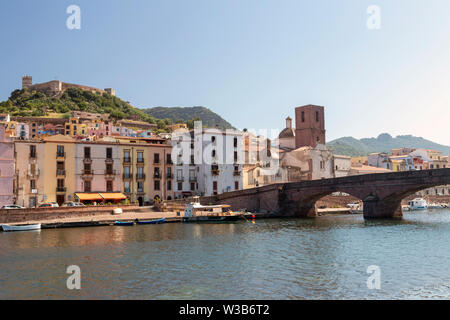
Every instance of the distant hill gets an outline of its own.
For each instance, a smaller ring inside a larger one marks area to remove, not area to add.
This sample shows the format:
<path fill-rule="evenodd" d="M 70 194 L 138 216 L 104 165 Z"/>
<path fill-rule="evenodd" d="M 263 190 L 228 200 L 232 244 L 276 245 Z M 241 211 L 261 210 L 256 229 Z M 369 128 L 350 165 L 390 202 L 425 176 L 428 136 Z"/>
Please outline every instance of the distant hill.
<path fill-rule="evenodd" d="M 225 120 L 220 116 L 209 109 L 205 107 L 199 106 L 192 107 L 157 107 L 145 109 L 141 109 L 149 115 L 155 118 L 162 119 L 170 119 L 174 122 L 187 122 L 198 117 L 202 122 L 203 126 L 214 128 L 217 124 L 220 129 L 229 129 L 233 128 L 231 124 Z"/>
<path fill-rule="evenodd" d="M 135 108 L 128 103 L 115 96 L 106 93 L 100 94 L 74 87 L 70 87 L 59 95 L 49 95 L 41 91 L 23 89 L 13 91 L 7 101 L 0 102 L 0 113 L 8 113 L 12 116 L 32 116 L 39 117 L 46 116 L 50 113 L 67 114 L 71 111 L 83 111 L 95 113 L 108 113 L 114 118 L 120 120 L 134 115 L 138 116 L 140 120 L 155 124 L 157 120 L 140 109 Z"/>
<path fill-rule="evenodd" d="M 444 155 L 450 155 L 450 146 L 445 146 L 425 139 L 421 137 L 417 137 L 410 135 L 401 135 L 394 138 L 389 133 L 384 133 L 375 138 L 364 138 L 359 140 L 352 137 L 345 137 L 334 140 L 326 145 L 333 149 L 335 154 L 340 154 L 354 157 L 359 156 L 364 156 L 373 152 L 391 152 L 392 149 L 404 147 L 417 148 L 423 148 L 437 150 L 443 152 Z"/>

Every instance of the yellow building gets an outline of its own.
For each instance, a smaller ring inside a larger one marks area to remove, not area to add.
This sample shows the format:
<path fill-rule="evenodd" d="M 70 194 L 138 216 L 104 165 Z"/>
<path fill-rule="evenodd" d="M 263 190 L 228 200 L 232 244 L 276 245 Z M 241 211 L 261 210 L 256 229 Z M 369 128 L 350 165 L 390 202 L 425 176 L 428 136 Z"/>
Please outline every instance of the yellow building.
<path fill-rule="evenodd" d="M 165 143 L 164 139 L 155 138 L 116 137 L 120 142 L 122 157 L 122 179 L 123 187 L 122 192 L 127 195 L 132 203 L 146 204 L 159 199 L 165 200 L 169 200 L 174 198 L 172 181 L 173 177 L 171 155 L 172 146 Z"/>
<path fill-rule="evenodd" d="M 66 135 L 75 136 L 83 136 L 87 135 L 88 129 L 88 128 L 87 124 L 83 123 L 80 122 L 79 118 L 75 117 L 71 117 L 68 122 L 65 123 L 65 133 Z"/>
<path fill-rule="evenodd" d="M 45 183 L 44 188 L 45 202 L 56 202 L 60 205 L 67 201 L 73 201 L 73 195 L 75 191 L 75 146 L 73 137 L 62 135 L 54 135 L 43 138 L 44 144 L 45 161 L 43 170 Z"/>

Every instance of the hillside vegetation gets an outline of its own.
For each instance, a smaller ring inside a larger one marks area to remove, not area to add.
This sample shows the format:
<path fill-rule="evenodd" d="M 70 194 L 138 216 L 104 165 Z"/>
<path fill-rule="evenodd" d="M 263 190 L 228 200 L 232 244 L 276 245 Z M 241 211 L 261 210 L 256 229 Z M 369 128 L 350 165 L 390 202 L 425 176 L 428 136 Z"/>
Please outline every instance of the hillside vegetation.
<path fill-rule="evenodd" d="M 225 120 L 220 116 L 209 109 L 205 107 L 199 106 L 193 107 L 156 107 L 147 109 L 143 109 L 147 114 L 155 118 L 164 119 L 170 119 L 174 122 L 183 123 L 188 123 L 189 127 L 193 125 L 187 121 L 194 119 L 201 119 L 203 126 L 212 128 L 217 125 L 220 129 L 229 129 L 233 128 L 231 124 Z"/>
<path fill-rule="evenodd" d="M 373 152 L 386 152 L 390 153 L 392 149 L 405 147 L 416 148 L 423 148 L 437 150 L 443 152 L 444 155 L 450 155 L 450 147 L 427 140 L 421 137 L 417 137 L 410 135 L 401 135 L 394 138 L 389 133 L 384 133 L 375 138 L 364 138 L 359 140 L 352 137 L 345 137 L 334 140 L 328 143 L 327 145 L 334 150 L 334 153 L 339 154 L 346 155 L 354 157 L 367 155 Z"/>
<path fill-rule="evenodd" d="M 50 113 L 68 114 L 71 111 L 82 111 L 96 113 L 109 113 L 113 118 L 118 120 L 126 118 L 132 115 L 138 115 L 141 120 L 151 123 L 156 123 L 156 119 L 139 109 L 133 107 L 128 103 L 117 97 L 104 93 L 94 93 L 77 88 L 69 88 L 59 96 L 49 96 L 42 92 L 23 89 L 13 91 L 7 101 L 0 102 L 0 113 L 8 113 L 12 116 L 46 116 Z"/>

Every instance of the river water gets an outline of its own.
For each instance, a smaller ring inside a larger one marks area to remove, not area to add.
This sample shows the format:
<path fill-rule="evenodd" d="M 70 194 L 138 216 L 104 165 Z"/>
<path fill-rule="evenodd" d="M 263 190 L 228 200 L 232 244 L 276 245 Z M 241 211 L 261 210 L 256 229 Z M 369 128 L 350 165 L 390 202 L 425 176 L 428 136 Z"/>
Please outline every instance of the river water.
<path fill-rule="evenodd" d="M 9 233 L 0 233 L 0 299 L 235 299 L 450 299 L 450 210 L 441 210 L 406 213 L 402 221 L 364 221 L 361 215 L 322 216 L 315 219 L 257 220 L 253 223 L 245 221 L 227 224 L 191 224 L 173 223 L 127 227 L 112 226 L 108 227 L 73 228 Z M 65 283 L 70 275 L 65 272 L 69 265 L 78 265 L 81 271 L 81 290 L 69 290 Z M 380 289 L 369 289 L 367 267 L 373 265 L 380 267 Z"/>

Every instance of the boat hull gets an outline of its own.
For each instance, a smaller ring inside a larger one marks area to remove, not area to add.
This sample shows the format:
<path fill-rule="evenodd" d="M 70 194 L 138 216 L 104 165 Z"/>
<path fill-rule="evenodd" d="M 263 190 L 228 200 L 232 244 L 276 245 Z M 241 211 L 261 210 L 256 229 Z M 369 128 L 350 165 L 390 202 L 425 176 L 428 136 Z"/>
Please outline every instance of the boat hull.
<path fill-rule="evenodd" d="M 134 224 L 134 222 L 128 222 L 116 221 L 115 224 L 117 226 L 133 226 Z"/>
<path fill-rule="evenodd" d="M 148 224 L 160 224 L 165 222 L 165 218 L 160 219 L 145 221 L 139 221 L 138 219 L 137 224 L 141 225 Z"/>
<path fill-rule="evenodd" d="M 2 225 L 1 226 L 3 231 L 7 232 L 16 231 L 23 231 L 40 230 L 41 228 L 41 224 L 25 225 L 10 225 L 4 224 Z"/>
<path fill-rule="evenodd" d="M 229 222 L 233 222 L 237 221 L 240 217 L 241 216 L 235 215 L 233 216 L 205 216 L 185 217 L 183 218 L 183 222 L 206 223 L 218 223 Z"/>

